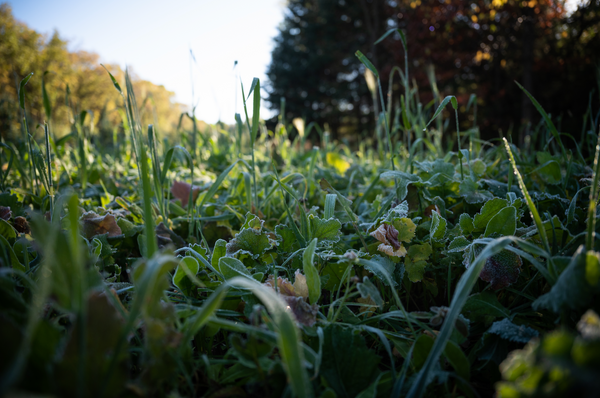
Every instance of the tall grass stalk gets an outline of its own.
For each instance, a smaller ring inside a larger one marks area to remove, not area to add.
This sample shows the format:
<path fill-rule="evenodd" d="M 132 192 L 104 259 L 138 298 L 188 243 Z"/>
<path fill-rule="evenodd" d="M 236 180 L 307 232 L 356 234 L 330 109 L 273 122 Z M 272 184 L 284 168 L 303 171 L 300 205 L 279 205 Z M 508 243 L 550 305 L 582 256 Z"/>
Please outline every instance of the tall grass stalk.
<path fill-rule="evenodd" d="M 457 284 L 449 310 L 444 319 L 442 327 L 437 335 L 433 346 L 424 364 L 421 369 L 417 374 L 407 395 L 408 398 L 419 398 L 423 396 L 428 385 L 433 379 L 431 374 L 435 369 L 435 365 L 443 352 L 454 328 L 455 323 L 475 284 L 487 259 L 501 250 L 512 242 L 511 237 L 505 237 L 489 242 L 489 239 L 483 240 L 475 240 L 473 244 L 482 243 L 486 244 L 486 246 L 471 264 L 467 270 L 461 277 Z"/>
<path fill-rule="evenodd" d="M 590 191 L 589 200 L 588 217 L 587 224 L 586 247 L 587 250 L 594 250 L 595 228 L 598 197 L 598 187 L 600 175 L 599 165 L 600 147 L 600 130 L 599 130 L 593 165 L 593 173 L 592 186 Z"/>
<path fill-rule="evenodd" d="M 138 164 L 138 174 L 142 184 L 142 190 L 141 195 L 143 202 L 143 213 L 145 228 L 147 257 L 150 258 L 158 250 L 154 222 L 154 216 L 152 206 L 152 190 L 149 176 L 148 161 L 146 150 L 143 146 L 143 142 L 139 114 L 133 87 L 129 73 L 127 68 L 125 76 L 126 94 L 124 94 L 119 85 L 111 74 L 107 70 L 115 87 L 119 92 L 125 101 L 126 111 L 129 127 L 130 125 L 130 134 L 137 164 Z M 150 124 L 149 129 L 152 128 Z"/>
<path fill-rule="evenodd" d="M 258 196 L 256 180 L 255 148 L 255 144 L 259 126 L 260 110 L 260 81 L 258 78 L 254 78 L 247 99 L 244 92 L 243 83 L 241 86 L 243 103 L 247 126 L 250 133 L 251 143 L 252 169 L 254 200 L 253 206 L 258 212 Z M 253 105 L 252 127 L 250 124 L 247 108 L 247 100 L 254 90 Z"/>
<path fill-rule="evenodd" d="M 451 103 L 455 113 L 456 126 L 458 146 L 458 154 L 460 169 L 461 176 L 461 180 L 464 180 L 464 175 L 463 164 L 462 160 L 464 156 L 461 149 L 460 137 L 460 133 L 458 119 L 458 105 L 457 100 L 455 96 L 446 96 L 440 104 L 432 117 L 423 130 L 426 131 L 427 127 L 440 115 L 447 104 Z"/>
<path fill-rule="evenodd" d="M 362 52 L 358 51 L 355 54 L 356 56 L 361 62 L 367 68 L 372 72 L 375 77 L 377 81 L 379 96 L 381 102 L 381 106 L 382 112 L 386 113 L 386 109 L 384 100 L 383 96 L 383 92 L 381 84 L 380 75 L 375 67 Z M 394 157 L 393 148 L 391 138 L 389 125 L 388 120 L 388 116 L 387 113 L 384 117 L 386 136 L 388 149 L 388 153 L 390 157 L 391 165 L 392 170 L 395 170 Z"/>
<path fill-rule="evenodd" d="M 404 76 L 398 71 L 402 79 L 405 91 L 404 98 L 404 102 L 402 107 L 403 119 L 406 120 L 407 116 L 410 115 L 410 95 L 409 97 L 410 88 L 408 66 L 408 60 L 407 41 L 406 36 L 402 30 L 398 29 L 390 29 L 375 42 L 375 45 L 383 41 L 385 38 L 394 33 L 398 33 L 404 50 Z M 394 67 L 390 73 L 390 84 L 388 92 L 388 108 L 387 112 L 388 116 L 391 115 L 392 85 Z M 408 138 L 407 147 L 410 147 L 410 129 L 407 128 L 406 133 Z M 383 99 L 382 104 L 383 106 Z M 393 158 L 392 163 L 393 165 Z"/>
<path fill-rule="evenodd" d="M 47 123 L 45 123 L 44 126 L 45 135 L 46 153 L 47 174 L 47 178 L 49 190 L 48 192 L 49 198 L 51 220 L 54 213 L 54 191 L 52 175 L 51 157 L 50 142 L 50 137 L 49 128 Z"/>
<path fill-rule="evenodd" d="M 39 194 L 39 188 L 37 183 L 37 179 L 35 170 L 33 154 L 33 150 L 31 142 L 31 136 L 28 123 L 27 117 L 27 113 L 25 107 L 25 87 L 30 79 L 33 75 L 32 71 L 31 73 L 21 80 L 19 87 L 19 103 L 22 110 L 23 115 L 22 119 L 22 123 L 24 135 L 24 142 L 27 142 L 29 161 L 29 165 L 31 184 L 31 191 Z"/>

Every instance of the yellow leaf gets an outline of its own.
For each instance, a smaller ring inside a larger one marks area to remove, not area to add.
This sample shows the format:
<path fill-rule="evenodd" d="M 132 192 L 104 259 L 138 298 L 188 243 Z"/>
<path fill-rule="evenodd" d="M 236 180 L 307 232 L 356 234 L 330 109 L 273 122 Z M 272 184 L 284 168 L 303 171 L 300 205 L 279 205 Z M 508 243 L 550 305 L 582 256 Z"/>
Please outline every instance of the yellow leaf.
<path fill-rule="evenodd" d="M 326 156 L 327 163 L 331 166 L 333 166 L 340 174 L 344 174 L 346 170 L 350 167 L 350 163 L 337 153 L 332 152 L 328 152 Z"/>

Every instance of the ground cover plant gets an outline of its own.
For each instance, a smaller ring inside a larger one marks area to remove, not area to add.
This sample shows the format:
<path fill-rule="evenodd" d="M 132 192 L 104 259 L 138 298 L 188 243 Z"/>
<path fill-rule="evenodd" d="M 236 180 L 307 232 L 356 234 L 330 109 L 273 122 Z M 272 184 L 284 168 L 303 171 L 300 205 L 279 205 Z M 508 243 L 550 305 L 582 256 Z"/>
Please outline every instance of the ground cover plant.
<path fill-rule="evenodd" d="M 0 395 L 112 396 L 297 396 L 301 397 L 450 396 L 597 396 L 596 380 L 600 373 L 600 323 L 597 298 L 600 288 L 600 257 L 596 234 L 598 187 L 598 113 L 590 108 L 582 135 L 560 132 L 532 94 L 527 92 L 542 121 L 530 131 L 528 147 L 513 146 L 510 135 L 494 142 L 480 140 L 476 124 L 466 131 L 459 131 L 457 99 L 451 96 L 421 105 L 407 71 L 397 70 L 406 92 L 399 101 L 377 88 L 382 112 L 374 139 L 353 150 L 341 143 L 331 142 L 324 127 L 296 120 L 295 127 L 282 118 L 274 131 L 267 131 L 260 119 L 260 81 L 255 79 L 243 96 L 254 104 L 252 114 L 236 115 L 237 125 L 181 132 L 179 143 L 166 140 L 151 126 L 141 126 L 130 79 L 120 82 L 106 74 L 123 99 L 123 128 L 112 147 L 96 146 L 84 113 L 73 111 L 71 134 L 57 139 L 47 124 L 34 130 L 28 123 L 25 102 L 29 75 L 20 82 L 19 97 L 23 118 L 23 140 L 2 143 L 0 182 L 0 342 Z M 362 53 L 355 54 L 379 83 L 379 73 Z M 48 123 L 53 118 L 49 101 L 43 100 Z M 476 111 L 474 97 L 465 108 Z"/>

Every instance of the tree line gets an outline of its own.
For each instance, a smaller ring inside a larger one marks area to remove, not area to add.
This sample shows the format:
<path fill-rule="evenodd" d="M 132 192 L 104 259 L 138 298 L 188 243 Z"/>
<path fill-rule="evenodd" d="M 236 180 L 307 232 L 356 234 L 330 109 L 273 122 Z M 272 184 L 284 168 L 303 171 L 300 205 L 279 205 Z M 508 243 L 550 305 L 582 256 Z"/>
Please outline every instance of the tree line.
<path fill-rule="evenodd" d="M 289 0 L 284 21 L 280 26 L 267 75 L 269 79 L 268 96 L 272 109 L 280 109 L 281 98 L 285 98 L 285 120 L 298 117 L 327 126 L 336 135 L 357 140 L 372 133 L 378 110 L 365 79 L 365 68 L 354 55 L 357 49 L 366 54 L 379 71 L 386 92 L 392 68 L 398 65 L 404 71 L 404 52 L 399 34 L 387 38 L 379 44 L 374 44 L 387 30 L 397 28 L 404 32 L 407 38 L 410 88 L 418 91 L 419 98 L 425 104 L 432 102 L 437 106 L 445 95 L 456 95 L 464 113 L 472 93 L 477 97 L 478 113 L 462 117 L 462 127 L 478 125 L 484 137 L 497 137 L 499 132 L 525 135 L 534 128 L 541 118 L 530 101 L 513 81 L 518 82 L 541 101 L 546 111 L 559 119 L 562 130 L 578 136 L 584 127 L 584 116 L 589 108 L 598 109 L 598 74 L 600 58 L 600 0 L 590 0 L 581 3 L 576 11 L 568 15 L 562 0 L 474 0 L 466 2 L 459 0 Z M 394 103 L 400 104 L 404 90 L 397 75 L 393 83 Z"/>
<path fill-rule="evenodd" d="M 114 88 L 106 71 L 101 65 L 98 54 L 84 51 L 68 51 L 68 43 L 56 31 L 50 36 L 35 31 L 14 18 L 10 4 L 0 4 L 0 134 L 4 140 L 20 137 L 22 125 L 22 114 L 19 109 L 18 90 L 21 79 L 33 72 L 32 76 L 25 88 L 26 98 L 25 103 L 31 131 L 38 134 L 42 133 L 41 129 L 35 129 L 36 124 L 51 123 L 53 134 L 58 137 L 69 133 L 73 122 L 85 111 L 85 125 L 97 136 L 112 136 L 113 130 L 122 126 L 122 99 Z M 174 93 L 164 87 L 136 77 L 130 70 L 143 124 L 155 124 L 160 133 L 171 134 L 177 129 L 183 106 L 173 101 Z M 124 71 L 117 64 L 104 64 L 119 82 L 124 80 Z M 42 84 L 48 95 L 52 120 L 47 120 L 42 94 Z"/>

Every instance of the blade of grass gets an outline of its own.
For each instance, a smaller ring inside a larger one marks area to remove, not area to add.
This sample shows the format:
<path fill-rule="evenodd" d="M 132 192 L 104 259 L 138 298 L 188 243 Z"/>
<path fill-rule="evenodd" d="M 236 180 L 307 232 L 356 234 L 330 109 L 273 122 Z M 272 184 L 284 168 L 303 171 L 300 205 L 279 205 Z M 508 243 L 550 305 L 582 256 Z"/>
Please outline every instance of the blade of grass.
<path fill-rule="evenodd" d="M 515 81 L 517 85 L 527 96 L 541 115 L 546 123 L 555 140 L 557 141 L 561 149 L 562 156 L 566 159 L 568 152 L 564 146 L 561 139 L 557 129 L 549 116 L 542 107 L 539 103 L 522 85 Z"/>
<path fill-rule="evenodd" d="M 145 230 L 147 254 L 148 258 L 152 257 L 158 250 L 158 245 L 156 237 L 154 215 L 152 207 L 152 191 L 149 174 L 148 165 L 148 157 L 146 151 L 146 149 L 140 146 L 140 157 L 141 169 L 143 210 Z M 153 126 L 149 125 L 149 131 Z"/>
<path fill-rule="evenodd" d="M 457 319 L 472 289 L 475 284 L 486 261 L 489 257 L 499 252 L 511 242 L 510 238 L 503 237 L 495 240 L 488 244 L 486 246 L 472 263 L 462 276 L 457 284 L 449 310 L 444 319 L 444 322 L 436 338 L 433 346 L 424 364 L 421 369 L 417 374 L 407 395 L 408 398 L 419 398 L 423 396 L 428 385 L 432 378 L 430 374 L 434 369 L 434 365 L 436 364 L 444 350 L 449 339 Z M 479 243 L 479 240 L 475 240 L 474 243 Z"/>
<path fill-rule="evenodd" d="M 50 199 L 50 211 L 51 217 L 50 221 L 52 221 L 52 216 L 54 212 L 54 191 L 52 175 L 51 159 L 50 142 L 50 137 L 48 125 L 46 122 L 44 125 L 45 134 L 46 152 L 47 176 L 49 188 L 49 192 L 48 192 Z"/>
<path fill-rule="evenodd" d="M 263 302 L 265 306 L 272 315 L 274 321 L 277 326 L 277 343 L 279 350 L 292 390 L 297 397 L 312 397 L 314 394 L 311 383 L 304 365 L 304 351 L 301 344 L 301 336 L 294 319 L 291 314 L 287 309 L 287 304 L 279 297 L 275 291 L 264 286 L 247 278 L 240 277 L 236 277 L 228 281 L 231 286 L 243 288 L 250 290 Z"/>
<path fill-rule="evenodd" d="M 540 216 L 538 212 L 536 207 L 531 198 L 521 175 L 517 168 L 516 162 L 507 140 L 503 138 L 506 150 L 509 156 L 509 159 L 515 175 L 524 197 L 525 197 L 531 216 L 534 221 L 542 242 L 544 248 L 548 253 L 552 253 L 551 252 L 547 235 Z"/>
<path fill-rule="evenodd" d="M 325 200 L 324 213 L 324 217 L 325 219 L 329 219 L 333 217 L 334 215 L 335 206 L 337 198 L 337 194 L 327 194 Z"/>
<path fill-rule="evenodd" d="M 590 191 L 589 200 L 588 217 L 587 224 L 586 247 L 587 250 L 594 250 L 595 227 L 596 221 L 597 204 L 598 184 L 600 176 L 599 167 L 600 145 L 600 131 L 599 131 L 597 144 L 594 157 L 592 187 Z"/>

